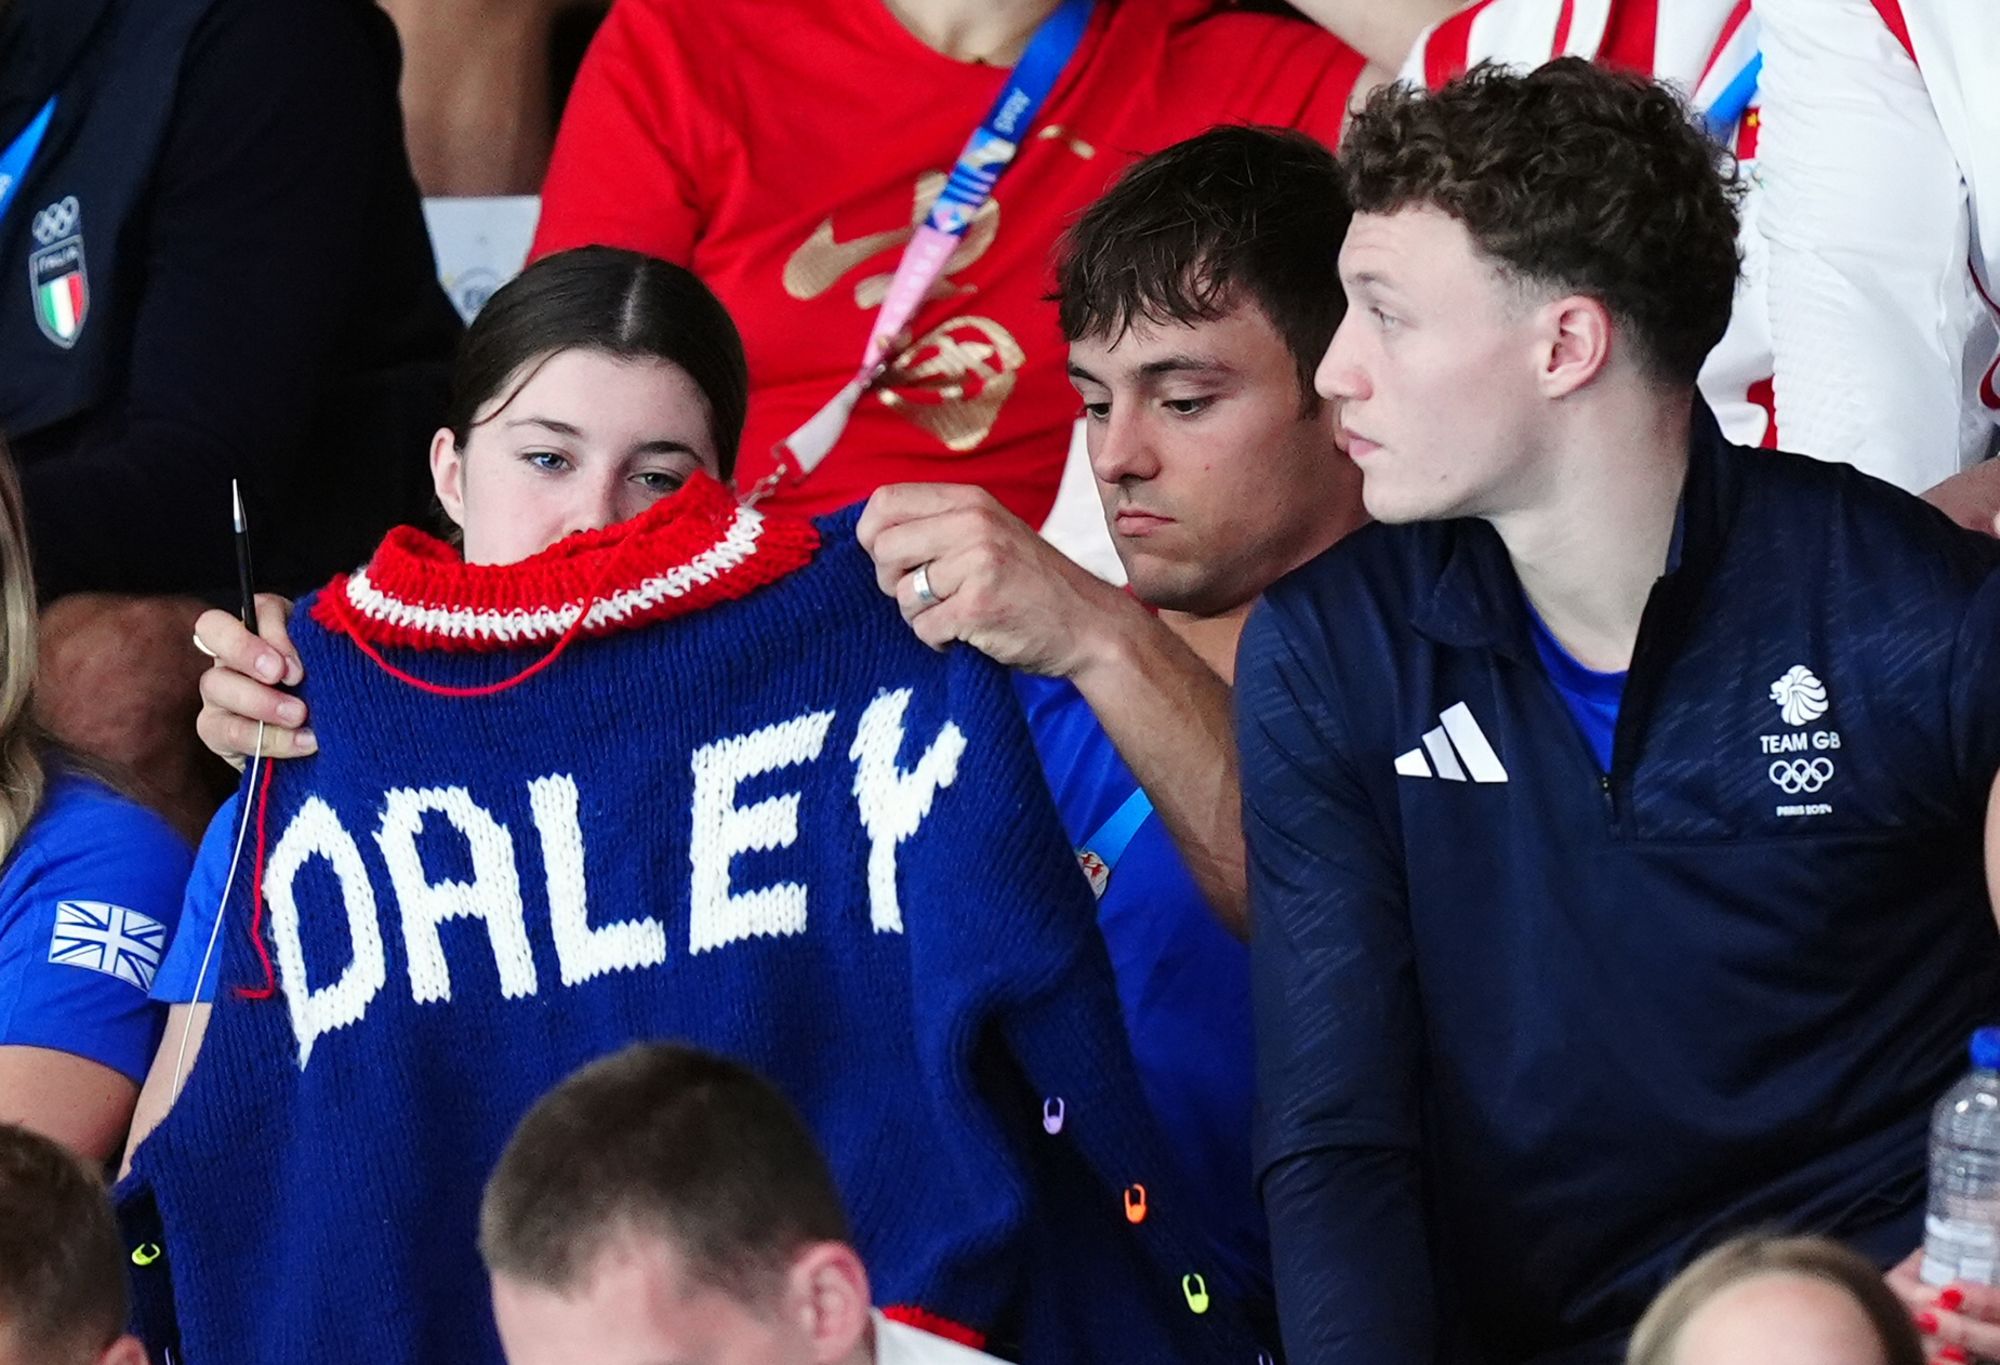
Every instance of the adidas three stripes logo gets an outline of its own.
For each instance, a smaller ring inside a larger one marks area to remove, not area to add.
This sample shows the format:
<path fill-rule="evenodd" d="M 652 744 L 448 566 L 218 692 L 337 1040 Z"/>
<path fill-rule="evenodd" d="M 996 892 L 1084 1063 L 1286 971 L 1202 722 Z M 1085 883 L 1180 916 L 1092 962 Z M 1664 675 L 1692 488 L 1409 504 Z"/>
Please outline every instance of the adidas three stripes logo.
<path fill-rule="evenodd" d="M 1443 711 L 1439 718 L 1442 724 L 1422 735 L 1422 745 L 1397 757 L 1394 764 L 1395 772 L 1401 776 L 1425 779 L 1436 777 L 1451 781 L 1485 783 L 1505 783 L 1508 779 L 1506 770 L 1467 706 L 1462 701 Z"/>

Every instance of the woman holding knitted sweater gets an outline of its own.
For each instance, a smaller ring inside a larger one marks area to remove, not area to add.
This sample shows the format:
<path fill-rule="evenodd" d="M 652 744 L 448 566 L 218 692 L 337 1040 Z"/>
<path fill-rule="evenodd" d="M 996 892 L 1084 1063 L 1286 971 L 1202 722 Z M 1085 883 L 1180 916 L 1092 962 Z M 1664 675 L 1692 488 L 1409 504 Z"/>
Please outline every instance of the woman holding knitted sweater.
<path fill-rule="evenodd" d="M 741 507 L 728 491 L 746 393 L 743 354 L 721 305 L 681 268 L 604 247 L 547 257 L 497 294 L 469 332 L 431 469 L 457 548 L 407 527 L 284 619 L 290 681 L 306 681 L 324 746 L 309 762 L 265 763 L 209 832 L 158 990 L 175 1007 L 134 1128 L 122 1214 L 173 1308 L 142 1315 L 148 1343 L 192 1360 L 350 1358 L 390 1365 L 499 1356 L 474 1242 L 479 1183 L 520 1113 L 563 1073 L 637 1038 L 682 1037 L 756 1065 L 797 1100 L 836 1170 L 885 1316 L 1034 1364 L 1254 1358 L 1265 1299 L 1207 1248 L 1182 1164 L 1145 1104 L 1087 886 L 1052 805 L 1008 674 L 980 654 L 927 648 L 881 594 L 852 510 L 814 521 Z"/>
<path fill-rule="evenodd" d="M 682 486 L 696 469 L 726 484 L 732 475 L 748 392 L 743 352 L 734 325 L 715 298 L 689 272 L 639 253 L 587 246 L 545 258 L 495 295 L 463 341 L 445 427 L 433 437 L 430 459 L 437 497 L 469 564 L 504 565 L 522 561 L 565 537 L 627 521 Z M 181 930 L 154 980 L 152 996 L 170 1010 L 164 1040 L 138 1101 L 126 1157 L 165 1116 L 196 1057 L 206 1027 L 219 959 L 211 941 L 236 855 L 242 812 L 233 797 L 211 821 L 188 885 Z M 286 685 L 301 681 L 300 665 L 283 632 L 291 603 L 266 594 L 258 602 L 264 636 L 287 642 Z M 286 758 L 314 752 L 312 732 L 271 728 L 263 752 Z M 217 668 L 204 692 L 247 683 L 243 673 Z M 221 713 L 212 701 L 203 711 L 203 734 Z M 254 722 L 242 752 L 256 749 Z M 303 716 L 303 702 L 283 702 Z"/>

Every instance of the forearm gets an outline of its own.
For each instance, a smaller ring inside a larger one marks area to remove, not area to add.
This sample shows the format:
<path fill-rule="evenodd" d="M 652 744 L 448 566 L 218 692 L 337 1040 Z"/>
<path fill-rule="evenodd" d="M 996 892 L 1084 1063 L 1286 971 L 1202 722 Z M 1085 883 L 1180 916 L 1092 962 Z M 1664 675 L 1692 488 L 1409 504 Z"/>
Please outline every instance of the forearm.
<path fill-rule="evenodd" d="M 1232 934 L 1247 938 L 1248 922 L 1239 768 L 1228 685 L 1168 629 L 1127 598 L 1107 624 L 1104 645 L 1072 679 L 1120 755 L 1146 793 L 1211 908 Z"/>
<path fill-rule="evenodd" d="M 129 1079 L 103 1064 L 72 1054 L 36 1046 L 0 1045 L 0 1122 L 21 1125 L 61 1143 L 95 1166 L 115 1156 L 130 1119 L 138 1089 Z"/>
<path fill-rule="evenodd" d="M 134 1107 L 120 1171 L 120 1179 L 130 1172 L 134 1152 L 170 1112 L 201 1048 L 212 1006 L 206 1002 L 171 1005 L 161 1044 Z"/>
<path fill-rule="evenodd" d="M 1427 1244 L 1416 1193 L 1416 1161 L 1410 1153 L 1388 1149 L 1330 1149 L 1303 1154 L 1273 1166 L 1261 1184 L 1272 1240 L 1273 1264 L 1284 1347 L 1291 1365 L 1359 1365 L 1388 1361 L 1422 1365 L 1438 1355 L 1436 1309 Z"/>
<path fill-rule="evenodd" d="M 1292 0 L 1294 7 L 1364 55 L 1374 65 L 1391 73 L 1398 72 L 1422 31 L 1460 9 L 1465 0 Z"/>

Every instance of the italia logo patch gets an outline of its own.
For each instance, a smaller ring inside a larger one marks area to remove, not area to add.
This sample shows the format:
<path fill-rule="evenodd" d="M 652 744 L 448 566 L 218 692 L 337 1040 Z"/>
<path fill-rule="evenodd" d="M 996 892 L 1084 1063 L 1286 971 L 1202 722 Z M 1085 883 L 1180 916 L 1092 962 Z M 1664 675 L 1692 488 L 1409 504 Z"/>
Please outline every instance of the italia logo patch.
<path fill-rule="evenodd" d="M 32 300 L 38 325 L 46 338 L 66 350 L 73 346 L 80 335 L 88 313 L 89 295 L 78 201 L 71 195 L 37 213 L 32 225 L 33 236 L 40 247 L 28 258 Z"/>

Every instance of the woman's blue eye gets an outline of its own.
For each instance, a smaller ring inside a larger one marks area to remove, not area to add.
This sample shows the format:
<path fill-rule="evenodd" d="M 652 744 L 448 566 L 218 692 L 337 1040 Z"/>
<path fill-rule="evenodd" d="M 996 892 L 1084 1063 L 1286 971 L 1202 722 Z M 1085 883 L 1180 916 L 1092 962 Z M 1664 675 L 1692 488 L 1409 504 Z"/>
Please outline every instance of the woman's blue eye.
<path fill-rule="evenodd" d="M 559 453 L 544 450 L 524 452 L 522 458 L 536 468 L 547 471 L 555 471 L 568 467 L 568 460 Z"/>
<path fill-rule="evenodd" d="M 655 470 L 642 472 L 635 476 L 650 492 L 670 493 L 683 487 L 686 480 L 684 475 L 666 471 Z"/>

